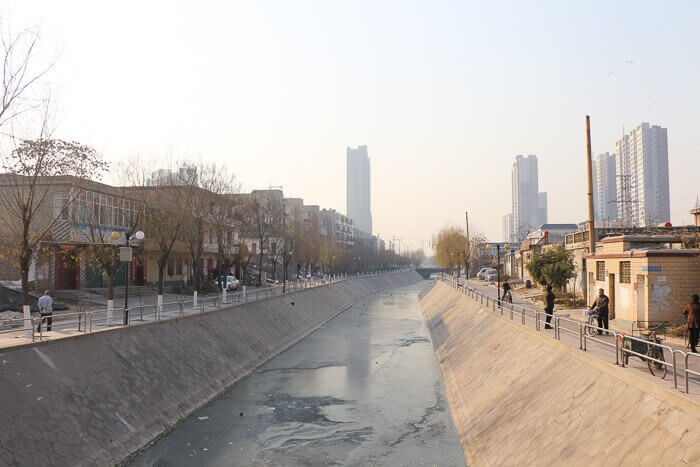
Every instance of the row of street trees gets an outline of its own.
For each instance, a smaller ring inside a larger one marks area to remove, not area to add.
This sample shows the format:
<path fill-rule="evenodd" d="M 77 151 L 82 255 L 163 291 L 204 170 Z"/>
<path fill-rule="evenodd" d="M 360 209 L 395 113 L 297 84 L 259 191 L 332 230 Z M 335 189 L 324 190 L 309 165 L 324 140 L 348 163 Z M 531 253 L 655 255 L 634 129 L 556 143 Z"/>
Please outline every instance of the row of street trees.
<path fill-rule="evenodd" d="M 463 267 L 467 270 L 473 272 L 480 267 L 485 256 L 484 247 L 486 243 L 485 237 L 479 233 L 474 234 L 468 242 L 464 229 L 454 226 L 445 226 L 433 237 L 433 247 L 435 254 L 436 264 L 441 267 L 458 270 Z M 564 249 L 563 244 L 535 254 L 529 263 L 524 265 L 537 283 L 543 286 L 550 285 L 555 288 L 564 290 L 568 280 L 574 276 L 575 267 L 571 255 Z"/>
<path fill-rule="evenodd" d="M 291 265 L 298 274 L 321 270 L 332 273 L 405 265 L 416 259 L 361 244 L 351 248 L 339 244 L 330 236 L 322 237 L 318 216 L 306 219 L 298 206 L 288 206 L 282 199 L 267 191 L 242 195 L 235 177 L 222 166 L 198 164 L 196 172 L 158 171 L 155 177 L 151 166 L 138 158 L 110 173 L 120 187 L 95 184 L 110 168 L 98 152 L 85 144 L 53 138 L 51 128 L 51 100 L 41 93 L 41 81 L 53 66 L 53 61 L 38 63 L 36 59 L 40 34 L 39 28 L 25 29 L 13 35 L 3 22 L 0 26 L 3 79 L 0 83 L 0 161 L 4 173 L 0 175 L 0 244 L 2 260 L 17 267 L 21 278 L 24 306 L 29 304 L 29 274 L 43 252 L 61 256 L 67 262 L 80 260 L 92 265 L 106 280 L 109 301 L 113 299 L 115 276 L 122 265 L 119 260 L 119 246 L 127 243 L 138 230 L 144 230 L 147 238 L 141 249 L 155 255 L 158 272 L 158 294 L 162 296 L 166 269 L 174 256 L 186 250 L 194 290 L 201 290 L 205 255 L 215 251 L 218 277 L 235 263 L 244 275 L 250 264 L 257 260 L 257 279 L 261 283 L 266 260 L 274 278 L 279 263 L 286 272 Z M 71 245 L 58 245 L 55 232 L 71 223 L 81 225 L 82 239 L 70 239 Z M 96 190 L 108 190 L 114 204 L 100 205 L 85 196 Z M 21 137 L 14 132 L 21 127 L 26 134 Z M 105 223 L 104 216 L 113 219 Z M 119 225 L 118 231 L 109 227 Z"/>

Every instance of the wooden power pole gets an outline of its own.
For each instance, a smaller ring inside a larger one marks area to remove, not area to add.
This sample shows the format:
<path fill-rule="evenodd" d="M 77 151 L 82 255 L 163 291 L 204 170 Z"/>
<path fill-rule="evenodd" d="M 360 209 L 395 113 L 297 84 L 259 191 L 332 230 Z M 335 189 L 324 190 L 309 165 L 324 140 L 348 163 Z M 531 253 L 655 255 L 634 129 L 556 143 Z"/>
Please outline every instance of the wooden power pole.
<path fill-rule="evenodd" d="M 596 242 L 595 229 L 593 190 L 593 175 L 591 147 L 590 116 L 586 115 L 586 133 L 587 155 L 587 165 L 588 187 L 588 212 L 589 234 L 589 254 L 595 254 L 595 246 Z"/>

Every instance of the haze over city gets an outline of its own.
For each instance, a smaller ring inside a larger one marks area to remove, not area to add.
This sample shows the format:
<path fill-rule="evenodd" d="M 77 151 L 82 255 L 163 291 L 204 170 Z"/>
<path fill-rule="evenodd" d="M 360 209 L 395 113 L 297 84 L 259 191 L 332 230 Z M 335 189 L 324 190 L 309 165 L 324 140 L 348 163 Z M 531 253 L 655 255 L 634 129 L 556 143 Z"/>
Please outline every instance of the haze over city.
<path fill-rule="evenodd" d="M 447 222 L 461 225 L 467 205 L 474 225 L 494 241 L 501 238 L 501 216 L 510 210 L 511 167 L 516 154 L 537 154 L 541 190 L 549 193 L 549 222 L 580 222 L 586 219 L 584 115 L 591 114 L 593 153 L 613 151 L 615 139 L 643 121 L 668 128 L 672 223 L 688 225 L 697 194 L 698 143 L 695 114 L 700 102 L 696 87 L 700 74 L 698 55 L 700 6 L 695 2 L 536 2 L 324 2 L 320 1 L 212 2 L 121 2 L 109 5 L 97 2 L 11 1 L 12 25 L 42 24 L 44 54 L 57 50 L 57 64 L 46 79 L 58 102 L 57 138 L 74 139 L 93 146 L 113 163 L 136 155 L 186 157 L 226 164 L 247 190 L 282 185 L 286 194 L 325 207 L 345 207 L 345 147 L 368 146 L 372 167 L 372 213 L 375 232 L 387 240 L 396 237 L 411 240 L 414 249 Z"/>

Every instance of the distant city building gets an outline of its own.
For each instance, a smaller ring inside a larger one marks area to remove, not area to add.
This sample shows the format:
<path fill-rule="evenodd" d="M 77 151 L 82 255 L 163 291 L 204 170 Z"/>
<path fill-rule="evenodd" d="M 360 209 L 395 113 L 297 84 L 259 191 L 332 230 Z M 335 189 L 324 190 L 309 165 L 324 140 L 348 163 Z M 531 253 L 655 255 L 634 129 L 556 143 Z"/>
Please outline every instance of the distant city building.
<path fill-rule="evenodd" d="M 347 250 L 352 249 L 355 229 L 353 219 L 338 212 L 333 209 L 322 209 L 320 212 L 320 219 L 322 224 L 321 229 L 322 233 L 325 233 L 324 237 L 329 238 L 337 244 Z"/>
<path fill-rule="evenodd" d="M 355 226 L 364 232 L 372 234 L 371 199 L 370 176 L 370 162 L 367 149 L 367 146 L 359 146 L 355 149 L 347 147 L 347 215 L 353 219 Z"/>
<path fill-rule="evenodd" d="M 670 221 L 670 202 L 667 129 L 647 123 L 641 123 L 629 133 L 616 142 L 615 153 L 616 157 L 618 216 L 626 225 L 647 227 Z"/>
<path fill-rule="evenodd" d="M 540 216 L 547 217 L 546 194 L 539 192 L 538 175 L 538 164 L 536 155 L 529 155 L 525 157 L 517 154 L 512 171 L 512 233 L 516 240 L 523 238 L 532 229 L 542 224 Z M 540 209 L 541 203 L 541 197 L 544 201 L 543 209 Z"/>
<path fill-rule="evenodd" d="M 503 216 L 502 221 L 502 242 L 512 242 L 516 240 L 514 235 L 513 228 L 513 217 L 512 213 Z"/>
<path fill-rule="evenodd" d="M 168 169 L 160 169 L 151 173 L 151 177 L 147 182 L 147 186 L 164 186 L 187 185 L 198 185 L 199 181 L 198 176 L 198 170 L 196 166 L 190 165 L 182 165 L 177 171 Z"/>
<path fill-rule="evenodd" d="M 548 222 L 547 205 L 547 192 L 540 192 L 538 198 L 539 222 L 541 224 L 545 224 Z"/>
<path fill-rule="evenodd" d="M 594 195 L 594 201 L 595 219 L 602 221 L 612 221 L 617 219 L 618 210 L 617 207 L 617 180 L 616 161 L 615 154 L 606 153 L 597 155 L 594 161 L 593 167 Z"/>

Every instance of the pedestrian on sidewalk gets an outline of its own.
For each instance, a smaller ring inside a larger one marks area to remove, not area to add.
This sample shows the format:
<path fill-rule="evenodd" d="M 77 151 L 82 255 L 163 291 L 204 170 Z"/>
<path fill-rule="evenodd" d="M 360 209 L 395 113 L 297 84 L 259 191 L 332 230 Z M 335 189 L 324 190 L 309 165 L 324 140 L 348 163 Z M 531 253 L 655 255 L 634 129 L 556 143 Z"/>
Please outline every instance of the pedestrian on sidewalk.
<path fill-rule="evenodd" d="M 43 296 L 39 298 L 38 303 L 41 319 L 37 328 L 37 332 L 40 332 L 41 325 L 46 317 L 46 330 L 51 332 L 52 328 L 52 298 L 49 294 L 49 290 L 46 290 Z"/>
<path fill-rule="evenodd" d="M 501 299 L 503 302 L 507 302 L 512 303 L 512 291 L 511 293 L 512 288 L 508 282 L 504 282 L 503 285 L 503 294 Z"/>
<path fill-rule="evenodd" d="M 700 330 L 700 297 L 696 294 L 691 296 L 691 301 L 686 305 L 683 313 L 687 318 L 687 324 L 689 335 L 689 340 L 692 352 L 697 354 L 696 347 Z"/>
<path fill-rule="evenodd" d="M 598 314 L 598 328 L 597 334 L 602 336 L 602 330 L 599 328 L 604 328 L 606 335 L 608 335 L 609 315 L 609 298 L 604 294 L 604 289 L 600 288 L 598 296 L 590 308 L 592 310 L 597 308 Z"/>
<path fill-rule="evenodd" d="M 551 284 L 546 286 L 546 291 L 544 299 L 545 304 L 546 322 L 545 329 L 553 329 L 550 325 L 554 309 L 555 295 L 553 292 Z"/>

